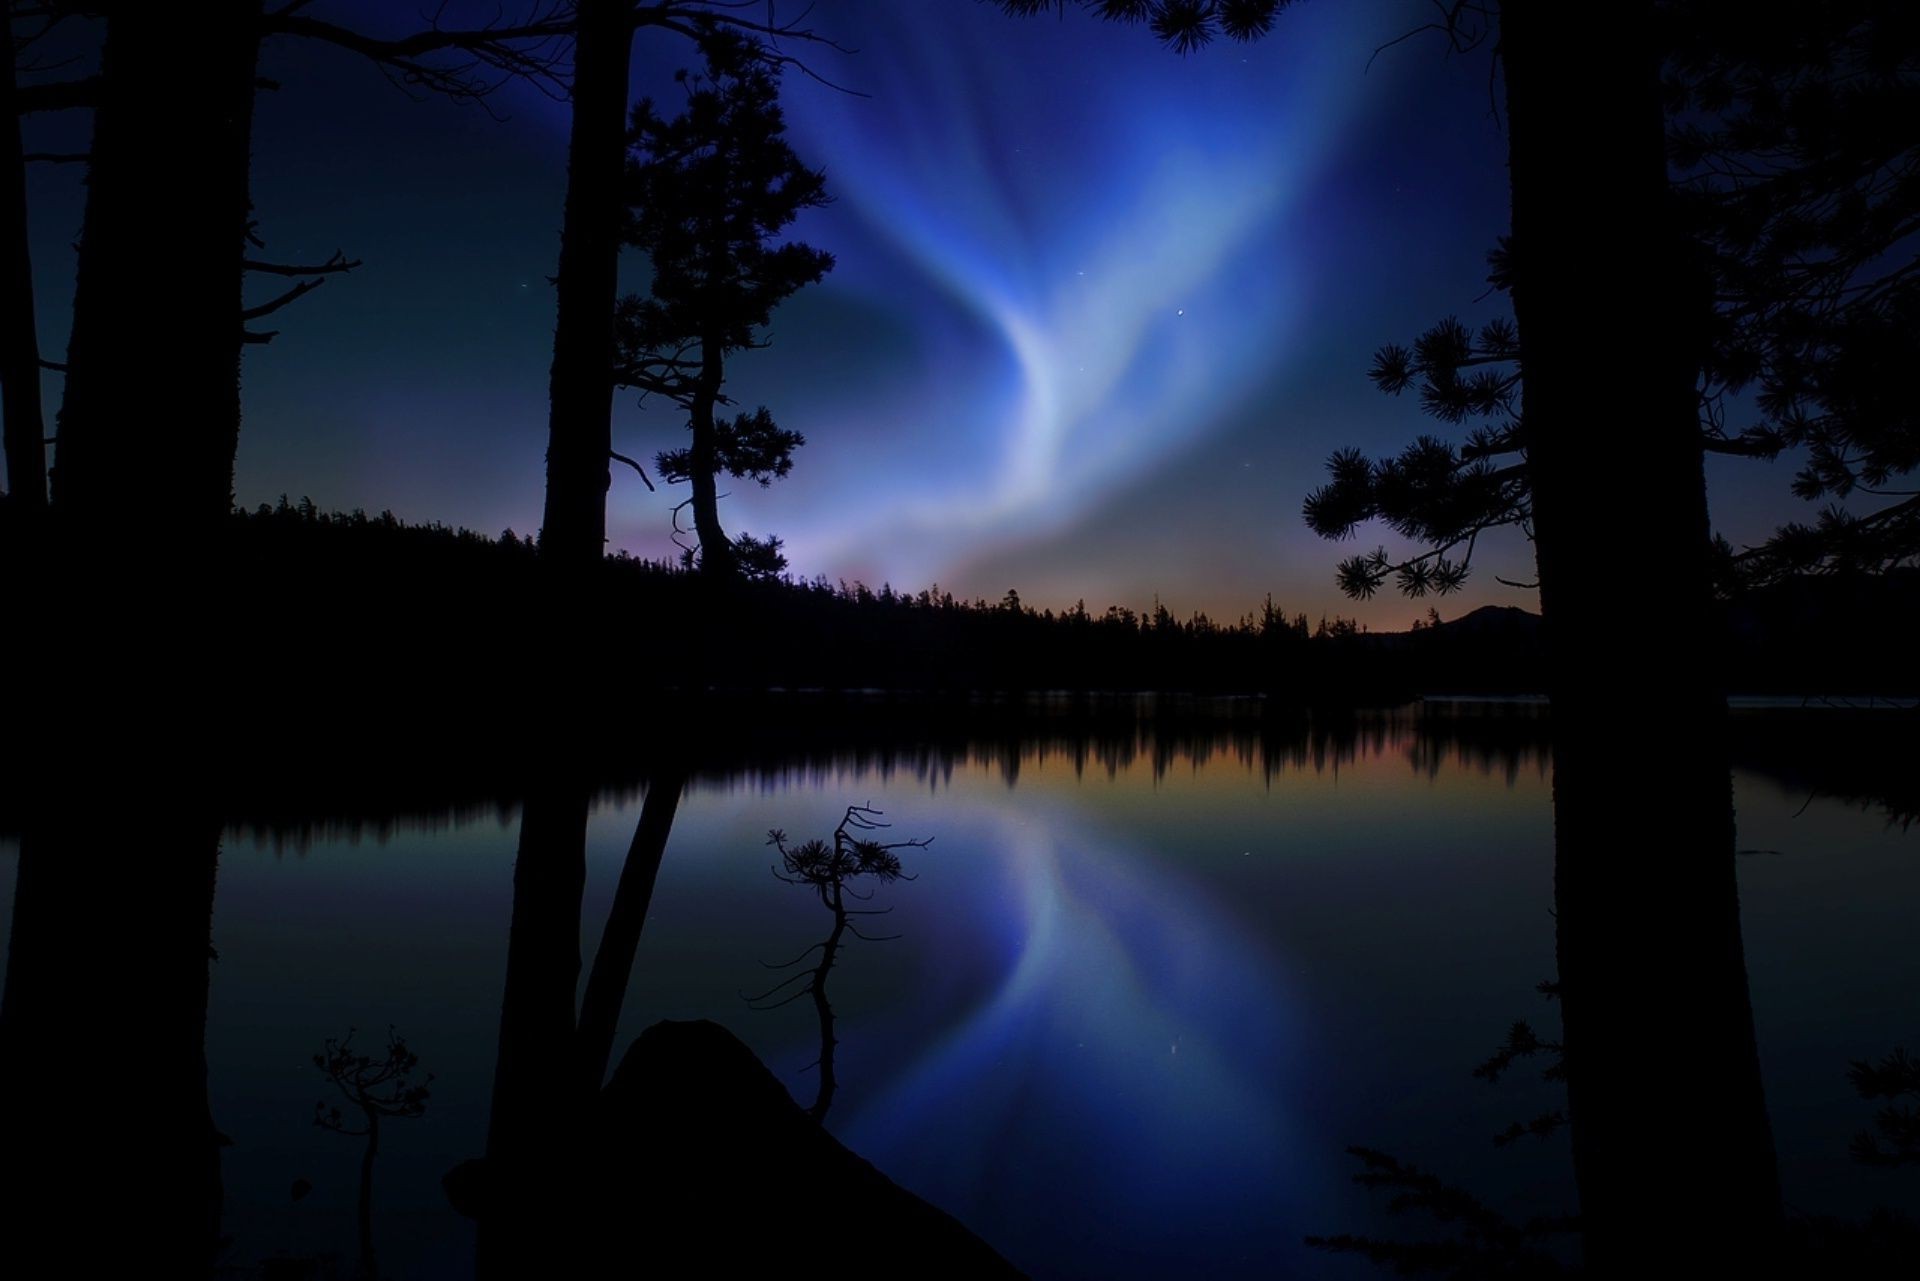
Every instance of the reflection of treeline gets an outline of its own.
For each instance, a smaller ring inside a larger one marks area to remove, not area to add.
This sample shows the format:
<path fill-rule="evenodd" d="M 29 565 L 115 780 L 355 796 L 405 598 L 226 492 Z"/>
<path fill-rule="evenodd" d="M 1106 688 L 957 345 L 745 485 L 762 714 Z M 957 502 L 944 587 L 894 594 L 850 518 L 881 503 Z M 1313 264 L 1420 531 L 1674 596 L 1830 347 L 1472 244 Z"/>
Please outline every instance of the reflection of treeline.
<path fill-rule="evenodd" d="M 1763 774 L 1797 795 L 1830 797 L 1883 812 L 1888 821 L 1905 828 L 1920 820 L 1920 774 L 1913 767 L 1913 735 L 1920 726 L 1920 708 L 1888 709 L 1814 702 L 1803 708 L 1775 710 L 1760 714 L 1735 713 L 1731 761 L 1737 767 Z"/>
<path fill-rule="evenodd" d="M 1550 714 L 1543 703 L 1444 701 L 1374 709 L 1305 709 L 1266 699 L 1159 696 L 1036 695 L 944 697 L 820 694 L 656 699 L 648 707 L 678 727 L 673 736 L 636 735 L 578 744 L 581 776 L 595 793 L 630 798 L 662 771 L 686 768 L 692 789 L 771 789 L 828 784 L 853 777 L 910 779 L 942 788 L 963 771 L 986 771 L 1011 787 L 1038 774 L 1105 777 L 1141 770 L 1154 777 L 1229 763 L 1272 784 L 1289 774 L 1334 772 L 1367 761 L 1399 762 L 1429 777 L 1460 768 L 1512 782 L 1546 770 L 1551 742 Z M 485 821 L 513 824 L 539 764 L 539 755 L 516 749 L 516 735 L 419 737 L 375 732 L 343 741 L 294 727 L 256 736 L 234 736 L 204 762 L 227 826 L 242 837 L 297 850 L 317 840 L 384 839 L 394 831 Z M 1920 812 L 1905 763 L 1913 713 L 1820 708 L 1737 710 L 1735 764 L 1792 788 L 1884 808 L 1894 819 Z M 32 761 L 21 763 L 23 785 L 0 802 L 0 832 L 16 831 L 33 796 Z M 1658 737 L 1657 708 L 1626 712 L 1643 716 L 1650 739 Z"/>
<path fill-rule="evenodd" d="M 1510 778 L 1543 768 L 1547 740 L 1543 706 L 1494 703 L 1426 704 L 1370 709 L 1307 709 L 1268 699 L 1165 695 L 999 695 L 940 696 L 818 693 L 656 698 L 648 711 L 677 727 L 672 735 L 614 735 L 570 744 L 583 785 L 600 794 L 631 797 L 655 775 L 685 769 L 693 789 L 771 789 L 854 776 L 915 779 L 940 788 L 964 770 L 986 770 L 1010 786 L 1037 772 L 1106 778 L 1141 769 L 1154 777 L 1228 761 L 1272 783 L 1287 773 L 1337 771 L 1355 762 L 1387 758 L 1431 774 L 1452 763 Z M 210 745 L 203 765 L 229 827 L 245 837 L 297 850 L 316 840 L 381 839 L 399 829 L 491 820 L 510 825 L 542 763 L 540 754 L 521 750 L 514 730 L 483 738 L 420 727 L 402 735 L 345 724 L 319 722 L 236 735 Z M 0 832 L 13 829 L 34 792 L 26 785 L 0 800 Z M 35 760 L 21 760 L 19 777 L 32 778 Z"/>

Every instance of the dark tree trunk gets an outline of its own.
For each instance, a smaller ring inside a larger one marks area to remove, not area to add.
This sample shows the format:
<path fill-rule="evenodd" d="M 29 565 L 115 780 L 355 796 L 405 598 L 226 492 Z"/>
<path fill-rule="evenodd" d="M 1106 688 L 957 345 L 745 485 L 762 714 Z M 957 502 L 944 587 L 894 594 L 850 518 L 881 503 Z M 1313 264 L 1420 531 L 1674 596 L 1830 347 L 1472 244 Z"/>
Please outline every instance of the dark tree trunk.
<path fill-rule="evenodd" d="M 1709 296 L 1671 220 L 1651 4 L 1634 5 L 1599 20 L 1587 9 L 1515 0 L 1503 6 L 1501 46 L 1508 92 L 1514 264 L 1541 598 L 1551 650 L 1549 680 L 1554 720 L 1557 930 L 1574 1158 L 1590 1257 L 1604 1272 L 1650 1258 L 1704 1263 L 1763 1248 L 1780 1213 L 1776 1168 L 1760 1079 L 1739 925 L 1724 699 L 1713 669 L 1709 533 L 1695 390 Z"/>
<path fill-rule="evenodd" d="M 689 457 L 694 525 L 700 548 L 700 569 L 714 577 L 730 577 L 734 569 L 733 546 L 721 527 L 718 514 L 718 463 L 716 411 L 724 378 L 724 359 L 716 340 L 703 343 L 702 372 L 696 396 L 690 408 L 691 443 Z"/>
<path fill-rule="evenodd" d="M 479 1264 L 481 1276 L 507 1278 L 567 1274 L 559 1252 L 569 1238 L 564 1222 L 572 1204 L 567 1188 L 581 1100 L 574 1089 L 575 1003 L 580 971 L 580 927 L 585 874 L 585 839 L 590 800 L 588 788 L 557 770 L 530 794 L 524 807 L 513 885 L 513 902 L 497 1064 L 487 1145 L 487 1164 L 494 1189 L 480 1223 Z"/>
<path fill-rule="evenodd" d="M 53 499 L 57 507 L 85 528 L 116 534 L 199 533 L 215 527 L 230 512 L 238 412 L 238 334 L 247 215 L 247 164 L 259 39 L 260 0 L 222 0 L 198 6 L 120 5 L 111 10 L 104 50 L 76 282 L 65 396 L 59 419 Z"/>
<path fill-rule="evenodd" d="M 613 391 L 614 321 L 623 220 L 626 131 L 633 24 L 630 0 L 579 0 L 568 180 L 556 284 L 557 316 L 550 379 L 550 416 L 542 552 L 555 565 L 575 570 L 597 566 L 604 555 Z"/>
<path fill-rule="evenodd" d="M 366 1145 L 362 1156 L 357 1203 L 357 1221 L 359 1240 L 359 1274 L 366 1281 L 379 1281 L 374 1242 L 373 1221 L 374 1169 L 379 1150 L 379 1113 L 370 1108 L 365 1110 L 368 1128 Z"/>
<path fill-rule="evenodd" d="M 818 1064 L 818 1081 L 815 1099 L 807 1114 L 820 1123 L 830 1109 L 837 1089 L 835 1058 L 837 1043 L 834 1014 L 827 993 L 827 983 L 849 922 L 842 896 L 842 887 L 835 883 L 829 905 L 834 914 L 835 925 L 822 946 L 822 954 L 811 985 L 811 994 L 819 1025 L 821 1046 Z"/>
<path fill-rule="evenodd" d="M 578 1032 L 583 1090 L 587 1098 L 598 1094 L 604 1082 L 620 1015 L 663 856 L 684 784 L 684 776 L 676 773 L 659 776 L 650 785 L 581 1002 Z"/>
<path fill-rule="evenodd" d="M 4 999 L 0 1001 L 0 1089 L 11 1103 L 0 1190 L 6 1229 L 0 1236 L 0 1267 L 22 1276 L 58 1259 L 103 1275 L 207 1276 L 213 1268 L 221 1203 L 219 1143 L 209 1108 L 205 1047 L 213 895 L 220 824 L 182 804 L 178 791 L 117 779 L 88 780 L 111 790 L 111 800 L 80 787 L 55 799 L 43 796 L 23 831 Z M 103 1206 L 110 1207 L 112 1232 L 101 1232 Z"/>
<path fill-rule="evenodd" d="M 223 259 L 219 268 L 221 293 L 229 295 L 236 309 L 244 307 L 247 256 L 253 224 L 251 189 L 252 143 L 258 92 L 256 83 L 262 37 L 261 22 L 265 0 L 230 0 L 235 10 L 230 74 L 242 77 L 233 87 L 229 101 L 225 139 L 228 157 L 220 175 L 222 216 L 237 233 L 223 232 Z M 223 401 L 218 437 L 211 440 L 205 464 L 207 509 L 225 517 L 234 503 L 234 474 L 243 415 L 241 385 L 245 346 L 237 309 L 230 338 L 230 373 L 222 385 Z"/>
<path fill-rule="evenodd" d="M 15 102 L 16 72 L 10 12 L 0 24 L 0 418 L 4 423 L 4 450 L 8 501 L 16 511 L 37 512 L 46 507 L 45 430 L 40 388 L 41 375 L 29 241 L 25 171 L 19 113 Z"/>

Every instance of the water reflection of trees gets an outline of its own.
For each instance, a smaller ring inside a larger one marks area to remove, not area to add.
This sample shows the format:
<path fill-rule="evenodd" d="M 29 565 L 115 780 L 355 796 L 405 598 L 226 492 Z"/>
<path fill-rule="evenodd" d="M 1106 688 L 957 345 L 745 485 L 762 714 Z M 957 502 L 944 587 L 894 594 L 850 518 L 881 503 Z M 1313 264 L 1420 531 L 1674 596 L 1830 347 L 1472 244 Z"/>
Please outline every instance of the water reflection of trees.
<path fill-rule="evenodd" d="M 522 816 L 486 1156 L 451 1171 L 446 1188 L 456 1207 L 478 1220 L 478 1276 L 614 1275 L 652 1256 L 654 1235 L 697 1250 L 715 1274 L 774 1270 L 821 1275 L 846 1267 L 839 1238 L 818 1232 L 821 1205 L 861 1205 L 875 1214 L 866 1243 L 907 1272 L 924 1271 L 933 1260 L 962 1260 L 956 1275 L 1018 1276 L 1008 1264 L 956 1221 L 896 1185 L 834 1140 L 818 1123 L 832 1097 L 831 1015 L 823 1012 L 822 1093 L 809 1115 L 743 1044 L 715 1023 L 658 1023 L 629 1046 L 608 1082 L 606 1070 L 646 916 L 686 774 L 668 765 L 651 782 L 578 1013 L 586 832 L 592 797 L 562 761 L 553 762 Z M 809 1195 L 766 1195 L 768 1170 Z M 885 848 L 861 838 L 858 860 L 891 859 Z M 752 1206 L 753 1231 L 739 1230 L 742 1206 Z M 813 989 L 824 1012 L 824 966 Z"/>
<path fill-rule="evenodd" d="M 1393 708 L 1317 711 L 1258 700 L 1139 696 L 929 700 L 798 696 L 680 703 L 663 710 L 679 727 L 670 743 L 623 737 L 586 743 L 573 753 L 576 781 L 602 800 L 632 801 L 661 772 L 684 770 L 689 783 L 702 789 L 774 789 L 827 785 L 857 774 L 883 783 L 901 778 L 944 787 L 962 773 L 985 772 L 1012 786 L 1040 771 L 1114 780 L 1142 771 L 1154 780 L 1229 763 L 1272 784 L 1289 773 L 1333 773 L 1357 763 L 1398 759 L 1430 778 L 1457 766 L 1510 781 L 1543 768 L 1548 735 L 1542 707 L 1526 703 L 1422 703 Z M 320 842 L 385 841 L 401 831 L 439 831 L 485 821 L 511 827 L 539 783 L 536 759 L 451 734 L 444 741 L 397 741 L 353 752 L 275 740 L 221 761 L 207 781 L 233 837 L 297 854 Z M 19 822 L 0 799 L 0 832 Z"/>
<path fill-rule="evenodd" d="M 1920 820 L 1920 772 L 1913 768 L 1912 740 L 1920 710 L 1810 706 L 1736 715 L 1731 755 L 1734 766 L 1760 775 L 1810 800 L 1819 796 L 1883 813 L 1889 822 L 1905 828 Z"/>
<path fill-rule="evenodd" d="M 1539 705 L 1459 702 L 1333 713 L 1240 701 L 1064 699 L 919 704 L 839 701 L 835 717 L 765 715 L 769 705 L 717 703 L 688 716 L 671 758 L 655 745 L 574 753 L 527 782 L 503 758 L 464 781 L 436 762 L 362 787 L 346 773 L 285 774 L 275 787 L 245 795 L 213 769 L 186 780 L 161 769 L 122 786 L 109 807 L 77 787 L 20 789 L 0 823 L 23 834 L 0 1060 L 11 1099 L 43 1098 L 53 1071 L 68 1108 L 21 1108 L 9 1137 L 6 1190 L 14 1218 L 46 1241 L 75 1240 L 87 1208 L 70 1191 L 110 1180 L 137 1191 L 138 1208 L 119 1212 L 137 1227 L 143 1260 L 206 1260 L 215 1246 L 220 1196 L 219 1139 L 207 1101 L 204 1038 L 213 878 L 222 826 L 294 844 L 321 834 L 382 836 L 404 825 L 522 817 L 492 1144 L 507 1175 L 483 1202 L 499 1210 L 482 1236 L 497 1275 L 554 1260 L 553 1226 L 573 1213 L 562 1203 L 578 1182 L 549 1174 L 579 1157 L 571 1147 L 612 1063 L 614 1032 L 673 815 L 683 786 L 769 789 L 862 776 L 949 782 L 962 772 L 989 771 L 1011 786 L 1035 772 L 1152 777 L 1228 764 L 1265 779 L 1394 761 L 1429 778 L 1461 768 L 1510 781 L 1546 766 L 1552 726 Z M 1910 714 L 1787 710 L 1736 715 L 1734 762 L 1796 787 L 1914 812 L 1903 738 Z M 595 799 L 640 793 L 646 797 L 594 967 L 578 1006 L 585 832 Z M 1649 964 L 1621 937 L 1584 957 L 1589 975 L 1621 975 Z M 1667 978 L 1696 1019 L 1708 993 L 1685 956 L 1669 958 Z M 1658 737 L 1658 719 L 1625 711 L 1614 747 L 1627 754 Z M 1612 1173 L 1629 1181 L 1645 1174 L 1637 1162 L 1617 1161 Z M 1623 1106 L 1644 1101 L 1644 1081 L 1620 1093 Z"/>
<path fill-rule="evenodd" d="M 209 1103 L 205 1037 L 211 964 L 211 927 L 220 835 L 219 821 L 182 779 L 157 769 L 132 780 L 110 806 L 75 786 L 40 794 L 22 826 L 4 998 L 0 1000 L 0 1088 L 10 1109 L 0 1159 L 2 1261 L 69 1264 L 75 1272 L 133 1275 L 132 1264 L 166 1275 L 205 1275 L 213 1265 L 222 1199 L 219 1135 Z M 98 1232 L 101 1214 L 111 1215 L 112 1233 Z"/>
<path fill-rule="evenodd" d="M 1734 718 L 1727 756 L 1677 758 L 1660 746 L 1658 720 L 1640 726 L 1624 709 L 1599 735 L 1542 742 L 1554 755 L 1556 978 L 1540 986 L 1563 1010 L 1559 1040 L 1544 1039 L 1525 1021 L 1475 1074 L 1493 1080 L 1523 1059 L 1543 1058 L 1546 1078 L 1566 1086 L 1566 1106 L 1511 1125 L 1495 1144 L 1569 1131 L 1578 1215 L 1513 1222 L 1465 1188 L 1385 1152 L 1354 1147 L 1361 1185 L 1389 1194 L 1388 1210 L 1426 1216 L 1438 1229 L 1416 1236 L 1333 1235 L 1309 1237 L 1309 1245 L 1371 1259 L 1404 1275 L 1476 1277 L 1625 1276 L 1656 1267 L 1687 1275 L 1846 1276 L 1909 1271 L 1920 1250 L 1920 1231 L 1889 1211 L 1852 1221 L 1802 1214 L 1782 1201 L 1752 1019 L 1733 860 L 1718 858 L 1710 827 L 1724 825 L 1730 853 L 1734 818 L 1724 759 L 1761 769 L 1816 796 L 1829 784 L 1901 818 L 1912 780 L 1871 762 L 1897 752 L 1909 713 L 1844 716 L 1781 708 Z M 1920 1076 L 1898 1052 L 1879 1063 L 1853 1063 L 1854 1086 L 1867 1101 L 1920 1097 Z M 1900 1151 L 1916 1132 L 1912 1111 L 1895 1102 L 1875 1118 L 1886 1147 L 1870 1133 L 1855 1137 L 1854 1157 L 1871 1165 Z M 1690 788 L 1714 802 L 1687 815 L 1673 802 Z M 1635 752 L 1648 757 L 1642 796 L 1619 786 L 1635 779 Z M 1578 1253 L 1555 1244 L 1577 1230 Z M 1635 831 L 1642 846 L 1618 838 Z"/>
<path fill-rule="evenodd" d="M 1552 733 L 1545 704 L 1499 700 L 1436 702 L 1343 711 L 1303 709 L 1260 700 L 1137 696 L 934 700 L 800 696 L 680 703 L 666 709 L 681 728 L 670 742 L 590 741 L 575 755 L 579 781 L 598 799 L 630 802 L 662 771 L 683 770 L 696 790 L 775 790 L 836 785 L 851 777 L 948 787 L 962 774 L 984 773 L 1012 787 L 1036 773 L 1116 780 L 1139 773 L 1154 781 L 1229 764 L 1273 786 L 1288 775 L 1336 773 L 1353 765 L 1398 762 L 1430 781 L 1460 770 L 1512 784 L 1547 772 Z M 370 751 L 366 757 L 307 753 L 281 742 L 210 769 L 207 785 L 232 837 L 297 854 L 320 842 L 385 841 L 401 831 L 437 831 L 485 822 L 512 827 L 535 784 L 531 759 L 455 736 L 453 740 Z M 1920 811 L 1920 784 L 1907 764 L 1912 712 L 1818 707 L 1739 710 L 1733 716 L 1732 764 L 1800 793 L 1883 809 L 1891 820 L 1909 824 Z M 1615 749 L 1628 754 L 1649 752 L 1659 741 L 1660 709 L 1628 707 Z M 19 829 L 25 787 L 0 802 L 0 832 Z"/>

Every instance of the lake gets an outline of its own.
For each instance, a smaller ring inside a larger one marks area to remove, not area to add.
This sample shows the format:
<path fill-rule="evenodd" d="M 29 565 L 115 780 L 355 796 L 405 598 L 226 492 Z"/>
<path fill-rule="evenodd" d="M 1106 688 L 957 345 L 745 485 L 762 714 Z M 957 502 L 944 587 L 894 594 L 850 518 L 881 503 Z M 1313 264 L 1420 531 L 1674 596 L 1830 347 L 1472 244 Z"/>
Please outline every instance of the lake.
<path fill-rule="evenodd" d="M 640 944 L 615 1052 L 657 1019 L 715 1019 L 746 1041 L 803 1104 L 812 1100 L 819 1033 L 807 1001 L 759 1011 L 745 1001 L 832 924 L 817 898 L 775 876 L 767 829 L 827 838 L 850 804 L 883 810 L 890 839 L 933 838 L 899 853 L 911 879 L 878 887 L 865 930 L 897 939 L 849 942 L 830 981 L 840 1047 L 831 1132 L 898 1182 L 949 1211 L 1034 1277 L 1376 1275 L 1365 1263 L 1308 1249 L 1304 1236 L 1347 1232 L 1416 1237 L 1426 1225 L 1388 1216 L 1383 1194 L 1354 1185 L 1353 1144 L 1378 1149 L 1442 1175 L 1516 1220 L 1576 1209 L 1565 1133 L 1496 1147 L 1495 1133 L 1562 1105 L 1563 1090 L 1524 1061 L 1494 1085 L 1472 1075 L 1520 1018 L 1551 1035 L 1557 1008 L 1535 989 L 1554 974 L 1552 799 L 1546 723 L 1538 705 L 1459 702 L 1276 723 L 1255 706 L 1202 717 L 1072 720 L 916 737 L 914 719 L 840 749 L 827 729 L 808 750 L 701 768 L 685 789 Z M 329 1095 L 312 1055 L 351 1027 L 367 1047 L 397 1028 L 434 1076 L 426 1115 L 384 1129 L 376 1196 L 382 1271 L 398 1279 L 471 1275 L 474 1227 L 449 1209 L 440 1176 L 484 1148 L 500 1014 L 520 807 L 508 797 L 411 810 L 234 818 L 220 846 L 207 1045 L 235 1268 L 282 1252 L 352 1257 L 359 1142 L 314 1127 L 314 1102 Z M 1920 1179 L 1852 1162 L 1848 1143 L 1873 1117 L 1847 1081 L 1847 1063 L 1920 1042 L 1920 951 L 1911 932 L 1920 895 L 1920 836 L 1885 796 L 1838 794 L 1823 781 L 1824 736 L 1858 746 L 1857 726 L 1749 708 L 1736 713 L 1739 885 L 1761 1060 L 1788 1204 L 1799 1212 L 1859 1216 L 1877 1204 L 1920 1211 Z M 647 785 L 637 776 L 600 789 L 590 813 L 583 955 L 590 964 Z M 7 840 L 0 914 L 10 922 L 17 841 Z"/>

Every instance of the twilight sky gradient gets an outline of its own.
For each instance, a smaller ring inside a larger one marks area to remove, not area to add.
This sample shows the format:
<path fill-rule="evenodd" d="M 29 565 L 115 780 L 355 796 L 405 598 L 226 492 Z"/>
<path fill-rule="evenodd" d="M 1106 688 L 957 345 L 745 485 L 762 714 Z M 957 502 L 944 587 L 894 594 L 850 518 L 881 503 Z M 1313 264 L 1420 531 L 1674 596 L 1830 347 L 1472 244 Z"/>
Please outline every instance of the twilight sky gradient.
<path fill-rule="evenodd" d="M 1355 606 L 1332 586 L 1336 548 L 1303 529 L 1298 506 L 1336 445 L 1388 450 L 1428 426 L 1413 401 L 1382 398 L 1363 377 L 1372 349 L 1450 313 L 1485 318 L 1483 251 L 1505 225 L 1504 142 L 1488 110 L 1488 63 L 1415 39 L 1368 60 L 1376 46 L 1425 20 L 1420 0 L 1298 5 L 1267 42 L 1174 56 L 1144 33 L 1072 16 L 1019 22 L 971 0 L 820 0 L 813 24 L 858 52 L 808 55 L 824 76 L 870 95 L 860 98 L 790 75 L 786 94 L 796 147 L 827 174 L 835 205 L 807 216 L 798 234 L 839 257 L 839 269 L 776 314 L 772 349 L 733 362 L 729 391 L 808 436 L 791 478 L 766 492 L 739 485 L 722 510 L 730 531 L 784 536 L 794 571 L 997 597 L 1012 586 L 1033 604 L 1151 604 L 1234 617 L 1270 593 L 1291 609 L 1356 613 L 1374 627 L 1402 627 L 1428 605 L 1389 595 Z M 497 99 L 504 122 L 439 101 L 410 102 L 370 67 L 325 47 L 270 47 L 255 152 L 256 206 L 273 256 L 301 260 L 343 249 L 366 264 L 278 317 L 281 339 L 248 352 L 237 495 L 247 505 L 282 494 L 486 529 L 539 525 L 557 231 L 564 183 L 565 108 L 515 86 Z M 39 166 L 33 204 L 44 348 L 63 350 L 82 193 L 72 167 Z M 1758 538 L 1786 512 L 1785 472 L 1741 464 L 1715 468 L 1716 521 L 1737 542 Z M 609 504 L 613 546 L 666 555 L 670 489 L 653 496 L 621 468 Z M 1483 546 L 1469 591 L 1439 605 L 1447 617 L 1486 602 L 1533 604 L 1492 577 L 1531 578 L 1529 549 L 1517 539 Z M 683 427 L 664 410 L 641 412 L 627 396 L 617 408 L 616 447 L 639 456 L 677 442 Z M 671 99 L 671 70 L 692 60 L 683 41 L 642 33 L 635 90 Z M 411 26 L 412 8 L 373 0 L 323 0 L 313 12 L 375 29 Z M 69 150 L 71 124 L 36 123 L 28 146 Z"/>

